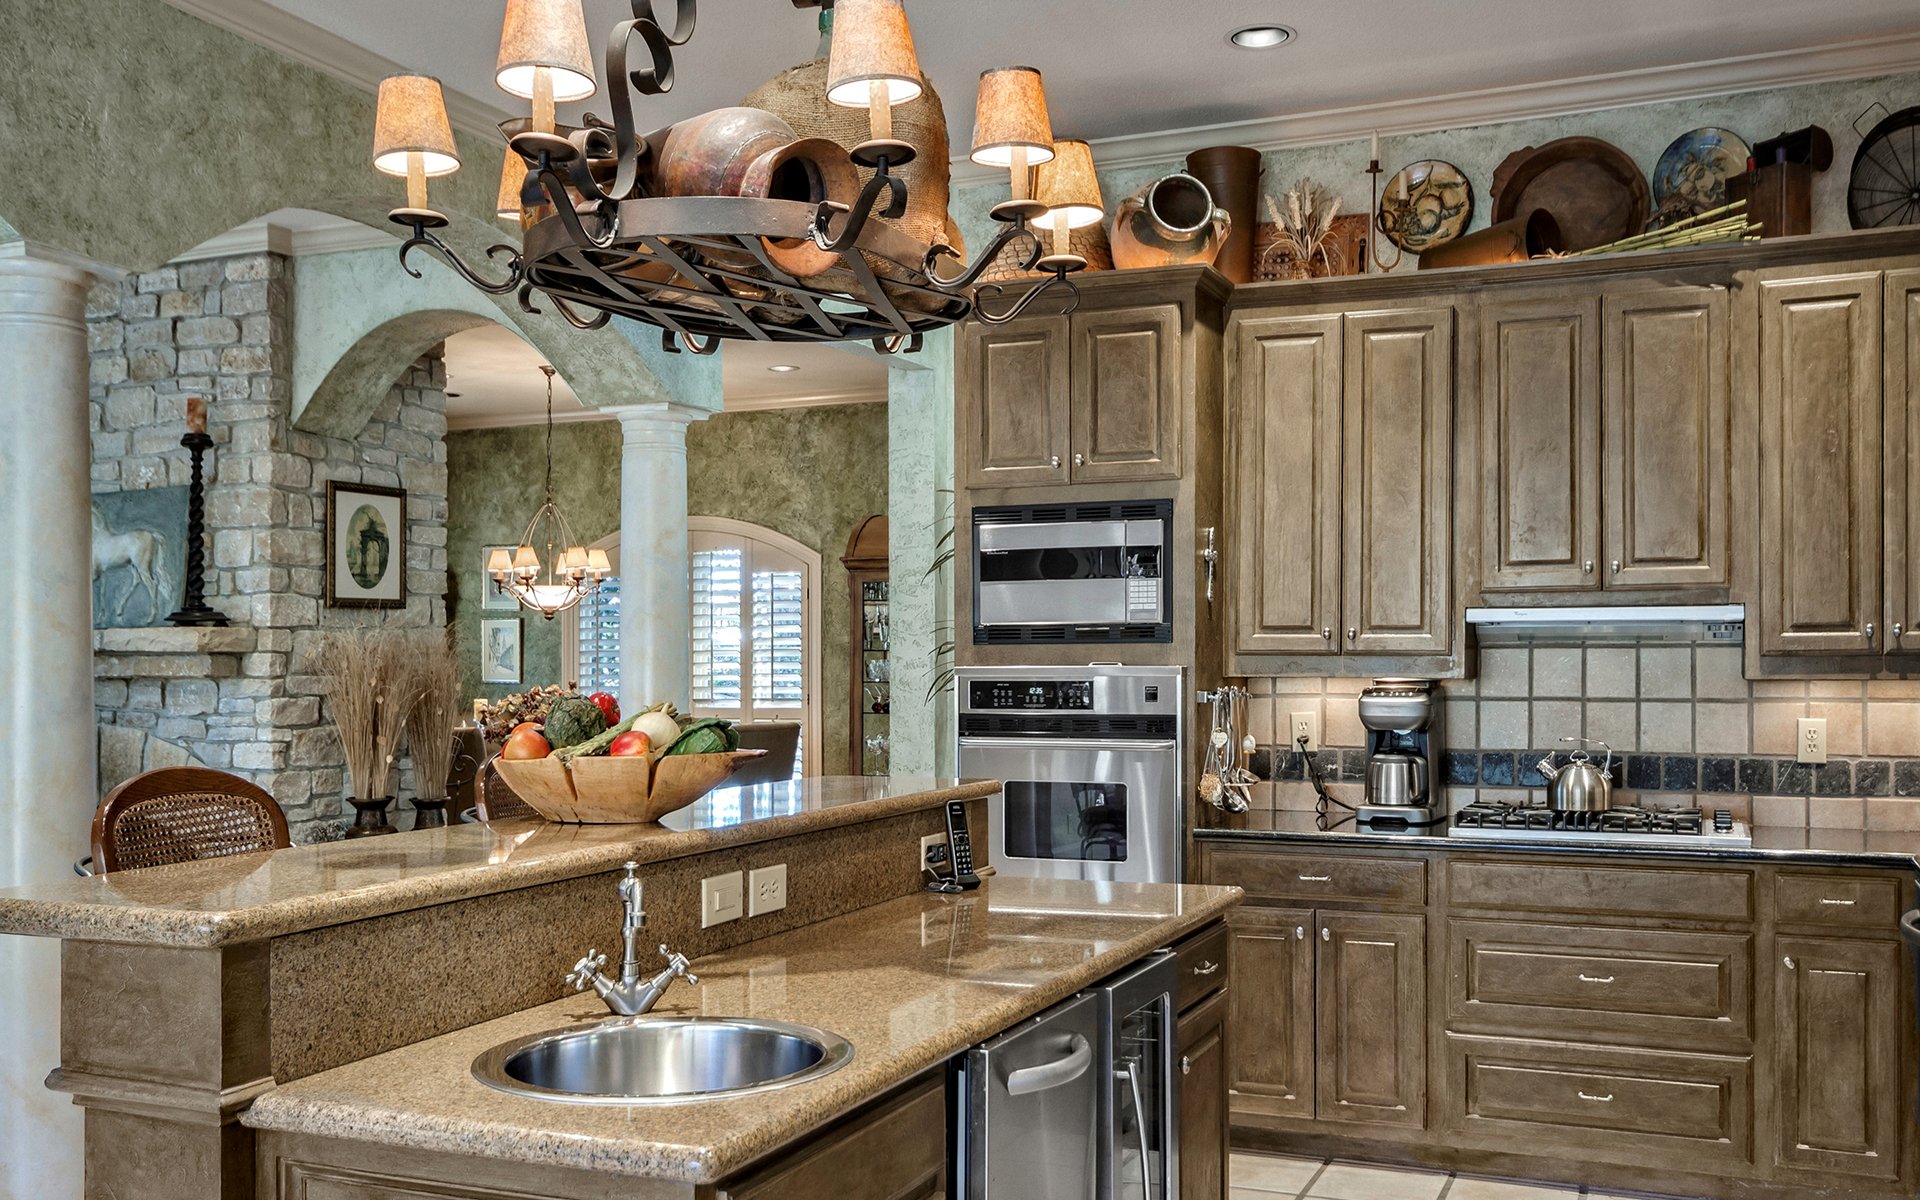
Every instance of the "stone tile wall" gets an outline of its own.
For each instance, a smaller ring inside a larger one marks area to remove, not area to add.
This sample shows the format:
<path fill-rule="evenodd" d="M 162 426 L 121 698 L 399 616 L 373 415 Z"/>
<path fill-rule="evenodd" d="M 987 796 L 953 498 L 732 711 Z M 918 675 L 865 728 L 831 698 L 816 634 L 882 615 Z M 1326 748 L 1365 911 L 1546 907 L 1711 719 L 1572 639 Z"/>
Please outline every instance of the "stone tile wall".
<path fill-rule="evenodd" d="M 1728 808 L 1770 824 L 1920 829 L 1920 680 L 1747 681 L 1742 674 L 1742 648 L 1732 644 L 1597 644 L 1483 646 L 1476 678 L 1443 683 L 1446 795 L 1455 809 L 1478 798 L 1511 802 L 1541 801 L 1546 783 L 1534 766 L 1549 750 L 1570 750 L 1558 739 L 1570 734 L 1607 742 L 1617 753 L 1615 785 L 1655 806 Z M 1310 806 L 1302 758 L 1283 747 L 1290 712 L 1312 711 L 1320 722 L 1324 777 L 1351 787 L 1363 780 L 1365 732 L 1358 719 L 1357 697 L 1365 678 L 1252 678 L 1251 732 L 1267 751 L 1253 766 L 1282 785 L 1271 792 L 1283 806 Z M 1829 763 L 1817 766 L 1797 763 L 1795 741 L 1800 716 L 1827 720 Z"/>
<path fill-rule="evenodd" d="M 214 448 L 207 460 L 208 600 L 252 636 L 244 651 L 201 659 L 166 652 L 164 640 L 141 653 L 121 634 L 115 650 L 96 653 L 96 699 L 102 726 L 139 729 L 198 761 L 253 778 L 281 801 L 300 841 L 327 836 L 339 827 L 343 788 L 342 757 L 308 663 L 317 632 L 335 626 L 379 624 L 436 631 L 445 625 L 447 487 L 444 365 L 436 351 L 405 372 L 356 439 L 327 438 L 296 430 L 291 419 L 290 259 L 263 253 L 172 265 L 96 289 L 89 305 L 94 491 L 101 492 L 185 484 L 191 467 L 180 442 L 188 397 L 207 397 Z M 408 489 L 407 606 L 402 610 L 360 611 L 324 607 L 324 496 L 329 479 Z M 104 791 L 127 758 L 118 753 L 100 779 Z"/>

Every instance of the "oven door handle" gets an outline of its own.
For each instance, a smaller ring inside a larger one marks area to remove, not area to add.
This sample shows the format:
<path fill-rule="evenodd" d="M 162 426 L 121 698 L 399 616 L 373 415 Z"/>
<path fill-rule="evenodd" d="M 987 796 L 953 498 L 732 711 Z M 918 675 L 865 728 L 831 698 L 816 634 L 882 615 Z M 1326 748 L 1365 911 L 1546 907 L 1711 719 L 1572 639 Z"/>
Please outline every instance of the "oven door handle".
<path fill-rule="evenodd" d="M 1169 751 L 1177 749 L 1178 743 L 1176 739 L 1153 740 L 1115 740 L 1054 738 L 1043 735 L 1025 737 L 960 737 L 959 744 L 961 748 L 1020 749 L 1033 749 L 1039 747 L 1054 749 L 1110 751 Z"/>
<path fill-rule="evenodd" d="M 1007 1093 L 1013 1097 L 1041 1092 L 1070 1083 L 1085 1074 L 1092 1062 L 1092 1048 L 1086 1038 L 1078 1034 L 1072 1034 L 1069 1041 L 1070 1051 L 1064 1058 L 1045 1064 L 1014 1070 L 1007 1075 L 1005 1085 Z"/>

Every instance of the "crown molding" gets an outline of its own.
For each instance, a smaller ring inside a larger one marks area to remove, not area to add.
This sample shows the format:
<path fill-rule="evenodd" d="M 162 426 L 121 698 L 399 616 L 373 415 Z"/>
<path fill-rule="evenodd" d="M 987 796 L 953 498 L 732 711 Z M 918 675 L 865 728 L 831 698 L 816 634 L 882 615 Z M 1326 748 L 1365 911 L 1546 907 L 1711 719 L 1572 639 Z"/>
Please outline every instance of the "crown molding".
<path fill-rule="evenodd" d="M 381 78 L 410 69 L 261 0 L 165 0 L 170 6 L 290 59 L 369 92 L 376 91 Z M 450 122 L 459 130 L 499 141 L 498 122 L 514 115 L 505 108 L 452 89 L 443 89 Z"/>
<path fill-rule="evenodd" d="M 888 399 L 888 392 L 882 388 L 736 399 L 729 397 L 723 398 L 723 413 L 764 411 L 877 403 L 885 403 Z"/>
<path fill-rule="evenodd" d="M 489 429 L 543 426 L 547 421 L 546 413 L 538 412 L 503 414 L 447 415 L 447 428 L 450 433 Z M 616 420 L 618 414 L 612 410 L 586 409 L 556 411 L 551 418 L 555 424 L 567 424 Z"/>
<path fill-rule="evenodd" d="M 344 218 L 314 221 L 292 228 L 275 223 L 268 217 L 261 217 L 235 227 L 174 257 L 171 261 L 177 263 L 260 253 L 271 253 L 292 257 L 328 253 L 394 247 L 395 237 L 387 232 Z"/>
<path fill-rule="evenodd" d="M 1149 166 L 1180 160 L 1195 148 L 1228 143 L 1268 151 L 1362 139 L 1376 131 L 1385 136 L 1415 134 L 1746 92 L 1920 70 L 1920 30 L 1906 33 L 1727 58 L 1362 105 L 1100 139 L 1091 142 L 1101 169 Z M 1006 170 L 977 166 L 963 154 L 953 157 L 951 179 L 955 186 L 1005 181 Z"/>

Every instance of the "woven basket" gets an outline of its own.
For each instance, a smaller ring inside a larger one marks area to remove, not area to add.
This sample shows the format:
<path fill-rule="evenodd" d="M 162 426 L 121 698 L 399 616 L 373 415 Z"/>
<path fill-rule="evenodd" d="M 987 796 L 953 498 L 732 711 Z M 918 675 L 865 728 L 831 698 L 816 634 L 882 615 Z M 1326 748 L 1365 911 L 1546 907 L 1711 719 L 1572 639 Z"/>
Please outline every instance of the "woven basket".
<path fill-rule="evenodd" d="M 1087 271 L 1106 271 L 1114 269 L 1105 221 L 1100 221 L 1072 231 L 1070 239 L 1070 249 L 1088 261 Z M 1001 281 L 1018 278 L 1039 277 L 1045 273 L 1038 271 L 1020 271 L 1016 269 L 1026 247 L 1024 242 L 1018 240 L 1001 252 L 981 277 L 985 281 Z M 1053 250 L 1052 233 L 1041 231 L 1042 254 L 1050 254 Z"/>
<path fill-rule="evenodd" d="M 1328 261 L 1316 261 L 1303 273 L 1288 255 L 1273 248 L 1279 239 L 1279 226 L 1270 222 L 1260 222 L 1256 228 L 1254 255 L 1255 277 L 1258 282 L 1364 274 L 1367 269 L 1369 220 L 1366 214 L 1349 214 L 1335 217 L 1328 239 Z"/>

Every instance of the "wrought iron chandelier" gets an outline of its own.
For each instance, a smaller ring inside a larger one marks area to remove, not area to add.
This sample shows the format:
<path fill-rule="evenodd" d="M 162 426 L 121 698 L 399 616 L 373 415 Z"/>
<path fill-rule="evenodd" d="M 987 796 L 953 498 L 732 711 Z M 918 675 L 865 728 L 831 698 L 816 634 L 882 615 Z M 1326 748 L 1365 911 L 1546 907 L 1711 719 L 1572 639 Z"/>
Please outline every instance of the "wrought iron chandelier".
<path fill-rule="evenodd" d="M 596 330 L 616 314 L 658 326 L 666 349 L 712 354 L 722 340 L 870 341 L 883 352 L 917 349 L 924 332 L 971 316 L 990 323 L 1010 321 L 1058 286 L 1076 307 L 1079 293 L 1066 276 L 1088 265 L 1068 249 L 1069 231 L 1088 220 L 1080 209 L 1054 208 L 1031 196 L 1029 170 L 1053 159 L 1055 151 L 1040 73 L 1029 66 L 991 70 L 981 76 L 971 160 L 1009 169 L 1013 197 L 991 210 L 1002 229 L 969 265 L 949 244 L 921 242 L 897 222 L 907 211 L 908 183 L 896 170 L 916 158 L 916 147 L 893 136 L 892 109 L 919 96 L 923 84 L 901 0 L 790 0 L 799 7 L 833 6 L 835 23 L 825 99 L 838 106 L 868 109 L 871 137 L 843 153 L 850 163 L 873 172 L 854 197 L 789 198 L 775 185 L 759 194 L 681 195 L 662 185 L 664 130 L 643 136 L 636 123 L 635 98 L 666 94 L 673 85 L 673 55 L 694 33 L 697 0 L 676 0 L 670 27 L 655 18 L 652 0 L 631 0 L 632 18 L 614 24 L 603 56 L 612 121 L 589 114 L 577 128 L 556 122 L 555 103 L 588 99 L 597 91 L 580 0 L 508 0 L 496 79 L 503 90 L 531 101 L 531 117 L 501 123 L 510 148 L 502 179 L 502 214 L 520 218 L 523 245 L 493 244 L 484 267 L 469 265 L 438 233 L 449 220 L 427 204 L 427 181 L 459 170 L 458 155 L 438 81 L 421 75 L 391 76 L 380 85 L 374 159 L 377 171 L 406 178 L 408 202 L 389 217 L 410 232 L 400 249 L 401 266 L 418 279 L 408 255 L 425 247 L 482 292 L 517 295 L 523 310 L 537 314 L 545 302 L 575 327 Z M 1003 303 L 1003 288 L 981 277 L 1011 246 L 1014 269 L 1048 276 L 1017 299 Z M 1045 256 L 1039 230 L 1053 230 L 1053 252 Z"/>
<path fill-rule="evenodd" d="M 497 592 L 513 597 L 523 607 L 540 613 L 548 621 L 598 591 L 602 582 L 612 573 L 609 557 L 604 549 L 584 549 L 575 539 L 571 526 L 553 499 L 553 382 L 556 372 L 552 366 L 541 365 L 547 383 L 546 462 L 545 501 L 529 522 L 519 544 L 510 554 L 504 547 L 492 550 L 486 567 Z M 544 546 L 544 561 L 538 550 Z"/>

